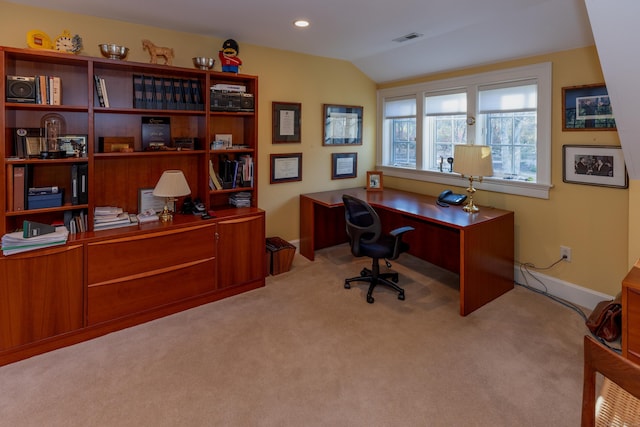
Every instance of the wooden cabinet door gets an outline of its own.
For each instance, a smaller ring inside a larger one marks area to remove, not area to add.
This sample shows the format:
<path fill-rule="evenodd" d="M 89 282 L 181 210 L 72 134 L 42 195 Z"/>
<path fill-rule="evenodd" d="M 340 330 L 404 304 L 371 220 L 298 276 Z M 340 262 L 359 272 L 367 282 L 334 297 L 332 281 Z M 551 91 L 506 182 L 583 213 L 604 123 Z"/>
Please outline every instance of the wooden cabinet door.
<path fill-rule="evenodd" d="M 82 245 L 74 245 L 23 253 L 0 258 L 0 351 L 75 330 L 83 327 L 83 252 Z"/>
<path fill-rule="evenodd" d="M 259 280 L 264 280 L 265 262 L 265 227 L 264 214 L 223 221 L 218 222 L 218 285 L 219 289 L 235 285 L 240 285 Z"/>

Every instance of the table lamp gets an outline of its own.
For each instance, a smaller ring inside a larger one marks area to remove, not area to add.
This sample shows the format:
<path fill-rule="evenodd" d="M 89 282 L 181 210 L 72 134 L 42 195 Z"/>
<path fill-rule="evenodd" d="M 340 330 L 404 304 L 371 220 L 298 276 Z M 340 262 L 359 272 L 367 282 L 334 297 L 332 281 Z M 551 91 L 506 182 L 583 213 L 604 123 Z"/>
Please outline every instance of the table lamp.
<path fill-rule="evenodd" d="M 467 204 L 462 209 L 469 213 L 474 213 L 480 210 L 473 202 L 473 195 L 476 190 L 473 186 L 473 181 L 482 182 L 484 176 L 493 176 L 491 147 L 484 145 L 463 145 L 454 145 L 454 156 L 453 171 L 461 174 L 463 178 L 469 177 L 469 187 L 466 189 L 469 195 Z"/>
<path fill-rule="evenodd" d="M 175 201 L 177 197 L 185 196 L 191 193 L 190 188 L 182 171 L 180 170 L 165 170 L 156 185 L 152 193 L 154 196 L 166 198 L 163 212 L 159 215 L 160 221 L 167 222 L 172 220 L 172 214 L 168 208 L 169 201 Z"/>

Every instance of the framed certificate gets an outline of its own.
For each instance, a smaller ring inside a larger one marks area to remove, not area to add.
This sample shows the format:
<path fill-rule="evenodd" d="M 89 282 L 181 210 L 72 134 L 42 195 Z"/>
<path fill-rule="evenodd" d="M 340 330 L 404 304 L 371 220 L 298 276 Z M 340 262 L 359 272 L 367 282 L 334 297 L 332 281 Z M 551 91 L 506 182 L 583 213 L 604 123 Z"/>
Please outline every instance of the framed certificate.
<path fill-rule="evenodd" d="M 273 122 L 272 131 L 272 143 L 301 143 L 301 103 L 272 102 L 272 118 Z"/>
<path fill-rule="evenodd" d="M 302 153 L 291 153 L 287 154 L 270 154 L 271 162 L 271 177 L 270 184 L 298 181 L 302 181 Z"/>

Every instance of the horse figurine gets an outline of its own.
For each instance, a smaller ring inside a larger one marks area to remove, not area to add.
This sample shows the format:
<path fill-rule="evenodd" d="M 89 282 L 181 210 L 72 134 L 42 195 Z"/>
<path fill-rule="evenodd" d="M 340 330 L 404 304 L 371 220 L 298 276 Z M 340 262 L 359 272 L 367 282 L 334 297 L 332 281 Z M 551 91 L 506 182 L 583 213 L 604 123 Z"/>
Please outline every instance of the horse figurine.
<path fill-rule="evenodd" d="M 159 47 L 155 45 L 150 41 L 145 39 L 146 40 L 142 40 L 143 50 L 147 50 L 151 56 L 150 63 L 154 64 L 158 64 L 158 57 L 163 57 L 165 60 L 165 65 L 172 65 L 172 61 L 174 56 L 174 52 L 173 48 L 163 47 Z"/>

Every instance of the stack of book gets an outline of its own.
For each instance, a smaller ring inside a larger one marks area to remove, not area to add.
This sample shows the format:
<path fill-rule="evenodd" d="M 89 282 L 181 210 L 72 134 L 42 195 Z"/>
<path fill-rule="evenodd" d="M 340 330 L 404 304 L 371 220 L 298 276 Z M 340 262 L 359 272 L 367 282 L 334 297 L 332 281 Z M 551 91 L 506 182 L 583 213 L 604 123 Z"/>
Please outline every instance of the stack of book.
<path fill-rule="evenodd" d="M 234 206 L 239 208 L 242 207 L 251 207 L 251 192 L 239 192 L 232 194 L 229 198 L 229 203 Z"/>
<path fill-rule="evenodd" d="M 96 206 L 94 212 L 94 230 L 96 231 L 129 226 L 137 224 L 137 221 L 133 222 L 131 217 L 128 212 L 124 212 L 122 208 L 110 206 Z"/>
<path fill-rule="evenodd" d="M 24 236 L 25 232 L 21 231 L 5 234 L 2 238 L 2 252 L 6 256 L 32 250 L 53 246 L 66 244 L 69 233 L 67 228 L 63 226 L 55 227 L 55 231 L 42 234 L 36 233 L 29 233 L 27 238 Z"/>

